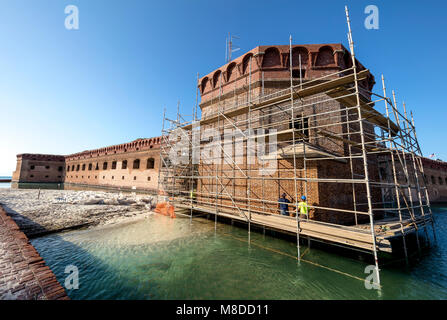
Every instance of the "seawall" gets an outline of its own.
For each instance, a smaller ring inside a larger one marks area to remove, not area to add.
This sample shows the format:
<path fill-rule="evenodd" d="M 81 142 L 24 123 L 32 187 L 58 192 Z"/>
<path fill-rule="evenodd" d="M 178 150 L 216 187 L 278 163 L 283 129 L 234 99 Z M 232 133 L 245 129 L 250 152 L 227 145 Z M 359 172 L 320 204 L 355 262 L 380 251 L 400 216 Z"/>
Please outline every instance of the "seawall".
<path fill-rule="evenodd" d="M 36 250 L 30 243 L 28 238 L 19 228 L 13 219 L 9 217 L 0 205 L 0 300 L 65 300 L 69 299 L 64 289 L 57 280 L 54 274 Z"/>

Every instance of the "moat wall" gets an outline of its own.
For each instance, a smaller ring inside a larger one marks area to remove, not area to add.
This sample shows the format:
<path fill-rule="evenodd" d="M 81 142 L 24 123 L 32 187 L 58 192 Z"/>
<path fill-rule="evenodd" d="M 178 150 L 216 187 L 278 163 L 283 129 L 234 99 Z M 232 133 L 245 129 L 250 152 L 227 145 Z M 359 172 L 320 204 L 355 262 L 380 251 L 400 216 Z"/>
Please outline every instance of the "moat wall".
<path fill-rule="evenodd" d="M 8 216 L 0 204 L 0 300 L 51 300 L 55 299 L 60 300 L 66 300 L 68 298 L 64 289 L 59 283 L 53 273 L 36 250 L 30 243 L 27 237 L 19 228 L 12 218 Z"/>

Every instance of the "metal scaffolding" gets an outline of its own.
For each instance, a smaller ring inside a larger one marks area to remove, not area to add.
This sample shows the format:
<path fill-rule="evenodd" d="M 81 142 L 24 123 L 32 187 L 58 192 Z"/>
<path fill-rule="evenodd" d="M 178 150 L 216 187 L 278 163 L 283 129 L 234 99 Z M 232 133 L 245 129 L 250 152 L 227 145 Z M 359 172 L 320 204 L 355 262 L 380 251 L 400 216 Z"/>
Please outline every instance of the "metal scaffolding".
<path fill-rule="evenodd" d="M 361 83 L 370 76 L 369 70 L 359 67 L 355 57 L 349 14 L 346 8 L 351 64 L 349 68 L 314 79 L 303 79 L 301 61 L 299 56 L 299 79 L 293 77 L 292 42 L 290 37 L 290 87 L 265 93 L 263 73 L 260 94 L 253 97 L 251 57 L 248 66 L 248 82 L 243 95 L 234 93 L 234 101 L 222 100 L 222 74 L 219 80 L 219 93 L 216 111 L 202 114 L 201 120 L 197 117 L 198 98 L 190 116 L 182 116 L 178 110 L 176 119 L 170 119 L 164 114 L 160 153 L 159 194 L 175 206 L 178 213 L 188 215 L 191 219 L 195 213 L 214 214 L 216 227 L 219 216 L 248 223 L 249 242 L 252 225 L 297 234 L 297 259 L 300 260 L 300 238 L 327 243 L 370 253 L 374 256 L 378 284 L 380 285 L 378 252 L 392 252 L 391 240 L 401 238 L 406 260 L 409 254 L 407 239 L 410 233 L 415 234 L 418 248 L 422 246 L 419 229 L 423 230 L 426 243 L 430 244 L 429 227 L 436 242 L 434 223 L 421 157 L 421 149 L 417 139 L 413 115 L 409 116 L 404 103 L 402 112 L 398 107 L 395 92 L 388 98 L 383 75 L 381 94 L 370 91 Z M 300 215 L 298 196 L 303 195 L 309 200 L 317 193 L 321 200 L 323 192 L 343 195 L 344 201 L 305 204 L 313 214 Z M 279 216 L 278 203 L 272 194 L 273 185 L 279 190 L 287 190 L 293 195 L 290 205 L 295 216 Z M 211 128 L 219 133 L 210 140 L 206 130 Z M 266 165 L 277 164 L 273 173 Z M 238 144 L 244 147 L 242 153 L 236 150 Z"/>

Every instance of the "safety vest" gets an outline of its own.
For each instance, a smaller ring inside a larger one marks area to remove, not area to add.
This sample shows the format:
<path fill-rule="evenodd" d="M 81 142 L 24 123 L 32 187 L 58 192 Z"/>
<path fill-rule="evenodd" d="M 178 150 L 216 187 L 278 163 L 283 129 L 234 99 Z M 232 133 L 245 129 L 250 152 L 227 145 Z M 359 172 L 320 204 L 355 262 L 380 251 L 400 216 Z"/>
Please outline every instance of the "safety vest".
<path fill-rule="evenodd" d="M 303 214 L 307 215 L 308 214 L 308 210 L 307 203 L 302 201 L 298 203 L 298 206 L 300 210 L 300 213 Z"/>

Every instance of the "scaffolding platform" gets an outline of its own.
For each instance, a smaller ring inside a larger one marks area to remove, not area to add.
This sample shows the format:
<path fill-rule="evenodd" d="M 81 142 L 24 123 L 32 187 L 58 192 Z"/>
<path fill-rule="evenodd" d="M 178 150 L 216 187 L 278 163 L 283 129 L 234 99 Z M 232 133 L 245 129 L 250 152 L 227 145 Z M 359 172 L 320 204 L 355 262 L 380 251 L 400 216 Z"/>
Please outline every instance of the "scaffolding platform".
<path fill-rule="evenodd" d="M 365 224 L 356 226 L 346 226 L 324 223 L 323 222 L 301 219 L 300 222 L 300 235 L 305 238 L 307 237 L 313 240 L 370 252 L 374 251 L 374 246 L 369 228 L 369 224 Z M 250 220 L 252 225 L 280 232 L 297 235 L 297 222 L 295 217 L 287 216 L 260 214 L 246 211 L 243 213 L 247 216 L 251 214 Z M 376 233 L 376 246 L 378 251 L 388 253 L 392 253 L 393 249 L 390 241 L 403 236 L 400 226 L 399 220 L 393 219 L 385 219 L 387 220 L 377 222 Z M 181 214 L 189 215 L 190 210 L 197 214 L 205 213 L 245 223 L 248 223 L 247 218 L 243 216 L 234 214 L 229 210 L 216 210 L 214 206 L 195 205 L 175 203 L 176 213 Z M 404 221 L 404 233 L 407 235 L 415 231 L 418 226 L 421 229 L 424 223 L 421 219 L 417 223 L 417 227 L 415 227 L 411 220 Z M 381 231 L 385 226 L 388 231 Z"/>

